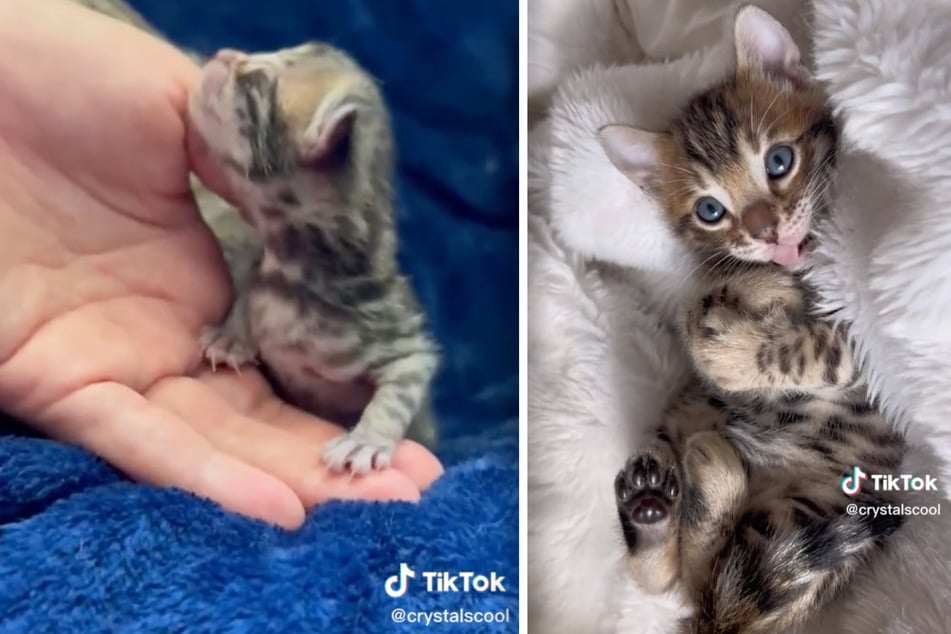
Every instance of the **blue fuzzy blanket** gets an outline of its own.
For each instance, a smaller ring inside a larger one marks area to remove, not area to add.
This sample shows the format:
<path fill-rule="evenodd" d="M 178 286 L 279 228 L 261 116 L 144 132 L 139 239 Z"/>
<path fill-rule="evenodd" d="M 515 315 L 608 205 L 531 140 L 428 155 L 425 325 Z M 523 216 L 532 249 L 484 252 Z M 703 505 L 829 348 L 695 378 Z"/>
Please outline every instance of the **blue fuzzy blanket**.
<path fill-rule="evenodd" d="M 176 42 L 206 53 L 223 46 L 265 51 L 311 39 L 327 40 L 349 51 L 379 78 L 392 109 L 400 153 L 400 227 L 404 258 L 446 355 L 435 386 L 436 409 L 442 424 L 442 445 L 437 452 L 448 470 L 418 504 L 329 503 L 312 513 L 302 530 L 287 533 L 231 514 L 185 493 L 133 484 L 85 452 L 13 429 L 0 438 L 0 632 L 378 632 L 391 631 L 504 632 L 517 630 L 518 475 L 517 426 L 517 3 L 506 0 L 465 3 L 411 1 L 296 2 L 292 0 L 138 0 L 131 3 Z M 427 593 L 422 571 L 472 571 L 504 575 L 504 593 Z M 508 625 L 394 624 L 396 610 L 427 610 L 451 621 L 462 610 L 508 612 Z M 402 561 L 418 572 L 404 597 L 393 599 L 383 591 L 386 578 L 396 573 Z"/>

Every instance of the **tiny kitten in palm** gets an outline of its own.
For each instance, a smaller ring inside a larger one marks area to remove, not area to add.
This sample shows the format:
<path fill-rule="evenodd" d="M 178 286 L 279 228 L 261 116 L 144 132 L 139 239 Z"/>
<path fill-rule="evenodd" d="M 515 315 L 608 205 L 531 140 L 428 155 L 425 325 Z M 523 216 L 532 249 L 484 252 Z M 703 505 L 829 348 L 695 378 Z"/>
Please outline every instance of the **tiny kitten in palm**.
<path fill-rule="evenodd" d="M 435 435 L 429 407 L 429 384 L 437 365 L 437 351 L 411 287 L 399 269 L 392 203 L 393 145 L 387 110 L 374 80 L 347 55 L 327 45 L 314 43 L 270 53 L 249 54 L 223 49 L 204 66 L 200 83 L 191 96 L 189 111 L 192 140 L 213 158 L 235 203 L 258 240 L 228 257 L 235 287 L 235 301 L 222 325 L 205 329 L 201 342 L 206 357 L 214 364 L 237 366 L 260 359 L 287 399 L 304 410 L 354 428 L 325 449 L 324 459 L 331 468 L 363 472 L 388 466 L 394 447 L 406 435 L 431 446 Z"/>
<path fill-rule="evenodd" d="M 895 473 L 903 456 L 904 440 L 870 403 L 843 328 L 812 314 L 809 289 L 798 272 L 806 261 L 816 220 L 828 211 L 828 190 L 835 166 L 836 129 L 823 95 L 802 66 L 798 49 L 784 28 L 759 8 L 743 7 L 733 26 L 738 68 L 732 77 L 693 98 L 664 132 L 654 133 L 614 124 L 598 132 L 603 146 L 614 165 L 657 200 L 671 229 L 696 252 L 705 294 L 684 309 L 679 326 L 699 377 L 674 401 L 647 448 L 631 457 L 614 482 L 619 516 L 631 570 L 645 589 L 658 592 L 677 587 L 695 609 L 681 630 L 694 633 L 774 633 L 798 626 L 831 601 L 902 523 L 900 517 L 846 514 L 849 502 L 865 506 L 888 504 L 889 494 L 866 490 L 847 498 L 838 485 L 856 464 L 871 473 Z"/>

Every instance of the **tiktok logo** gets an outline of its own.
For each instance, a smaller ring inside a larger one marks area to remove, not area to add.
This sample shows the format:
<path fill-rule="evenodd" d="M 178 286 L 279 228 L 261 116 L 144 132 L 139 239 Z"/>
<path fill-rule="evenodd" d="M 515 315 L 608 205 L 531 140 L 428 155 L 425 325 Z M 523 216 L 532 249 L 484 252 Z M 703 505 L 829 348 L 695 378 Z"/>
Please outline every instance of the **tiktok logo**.
<path fill-rule="evenodd" d="M 868 479 L 868 474 L 861 470 L 858 466 L 853 466 L 852 475 L 843 478 L 841 484 L 841 488 L 844 493 L 849 496 L 856 496 L 861 490 L 861 481 Z"/>
<path fill-rule="evenodd" d="M 384 590 L 391 598 L 398 598 L 404 596 L 408 590 L 408 580 L 419 576 L 425 579 L 426 592 L 435 594 L 452 593 L 503 593 L 507 591 L 504 585 L 506 577 L 493 571 L 485 574 L 479 574 L 474 571 L 422 571 L 418 573 L 405 563 L 400 563 L 398 574 L 388 577 L 384 584 Z"/>
<path fill-rule="evenodd" d="M 415 578 L 416 574 L 406 563 L 401 563 L 399 573 L 388 578 L 385 583 L 385 591 L 390 597 L 395 598 L 401 597 L 407 592 L 408 586 L 408 579 Z"/>

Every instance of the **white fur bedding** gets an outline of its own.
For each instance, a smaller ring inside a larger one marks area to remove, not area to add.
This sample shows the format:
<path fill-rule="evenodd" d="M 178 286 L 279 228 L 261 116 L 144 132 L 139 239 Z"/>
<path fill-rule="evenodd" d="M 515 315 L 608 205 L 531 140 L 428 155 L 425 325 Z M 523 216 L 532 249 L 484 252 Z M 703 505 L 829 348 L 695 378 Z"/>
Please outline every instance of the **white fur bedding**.
<path fill-rule="evenodd" d="M 680 608 L 677 598 L 643 595 L 620 568 L 623 551 L 613 503 L 612 480 L 644 430 L 652 427 L 683 376 L 684 361 L 666 326 L 686 273 L 678 247 L 660 223 L 654 205 L 612 167 L 593 134 L 600 126 L 618 122 L 658 128 L 691 93 L 722 77 L 733 64 L 728 26 L 735 8 L 723 0 L 578 0 L 570 11 L 562 0 L 529 0 L 529 88 L 534 110 L 552 113 L 530 133 L 529 340 L 529 619 L 534 632 L 668 632 Z M 951 480 L 932 451 L 951 459 L 951 327 L 944 318 L 951 306 L 951 2 L 935 0 L 815 0 L 815 74 L 826 83 L 845 128 L 834 217 L 821 243 L 815 277 L 825 303 L 850 320 L 869 376 L 887 412 L 906 423 L 916 445 L 906 458 L 904 472 L 937 475 L 944 493 Z M 923 634 L 951 632 L 951 504 L 944 498 L 943 518 L 911 518 L 891 540 L 889 551 L 808 632 Z M 806 18 L 810 2 L 774 0 L 760 3 L 788 27 L 805 53 L 812 49 Z M 625 267 L 592 265 L 591 257 Z"/>

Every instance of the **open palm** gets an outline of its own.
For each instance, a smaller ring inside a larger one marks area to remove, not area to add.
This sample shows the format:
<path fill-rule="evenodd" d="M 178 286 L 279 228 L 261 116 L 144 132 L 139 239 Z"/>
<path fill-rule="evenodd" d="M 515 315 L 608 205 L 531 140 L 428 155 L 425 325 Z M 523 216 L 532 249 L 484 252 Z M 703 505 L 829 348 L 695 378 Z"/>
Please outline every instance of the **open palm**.
<path fill-rule="evenodd" d="M 437 460 L 416 444 L 402 444 L 391 469 L 359 479 L 330 475 L 319 465 L 320 446 L 342 431 L 279 402 L 256 372 L 214 374 L 202 368 L 195 337 L 202 325 L 220 319 L 229 301 L 228 279 L 216 243 L 198 215 L 189 191 L 184 115 L 188 90 L 197 77 L 197 69 L 174 49 L 149 36 L 64 2 L 7 1 L 0 8 L 0 241 L 0 406 L 57 438 L 85 446 L 134 478 L 156 484 L 178 486 L 219 502 L 228 509 L 288 526 L 299 525 L 306 507 L 331 497 L 412 500 L 441 473 Z"/>

